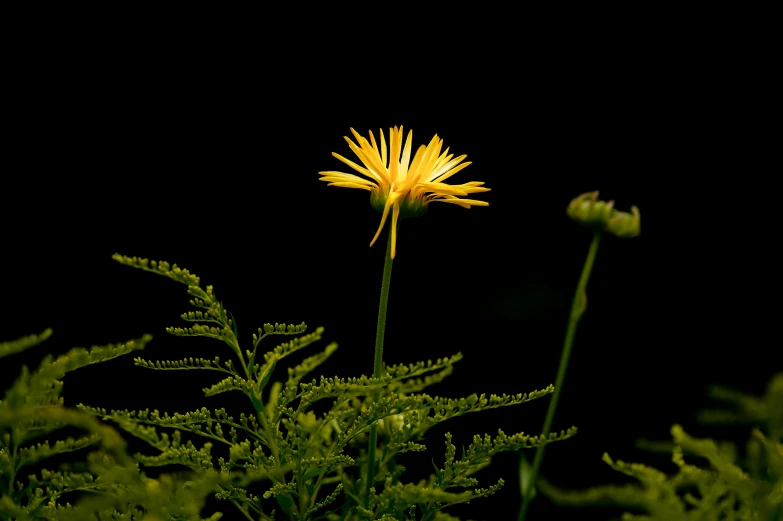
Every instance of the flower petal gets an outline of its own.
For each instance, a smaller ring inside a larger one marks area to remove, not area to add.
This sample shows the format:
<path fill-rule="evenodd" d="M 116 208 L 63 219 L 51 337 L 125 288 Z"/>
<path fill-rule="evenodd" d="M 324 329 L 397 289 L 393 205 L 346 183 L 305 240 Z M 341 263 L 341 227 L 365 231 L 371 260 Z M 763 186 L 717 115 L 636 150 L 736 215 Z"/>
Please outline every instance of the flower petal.
<path fill-rule="evenodd" d="M 326 186 L 332 186 L 364 189 L 372 192 L 372 188 L 365 185 L 361 185 L 357 183 L 347 182 L 332 182 Z"/>
<path fill-rule="evenodd" d="M 355 170 L 372 179 L 379 183 L 383 182 L 381 177 L 377 173 L 373 171 L 363 167 L 348 159 L 344 157 L 339 154 L 333 152 L 332 155 Z"/>
<path fill-rule="evenodd" d="M 404 181 L 408 176 L 408 167 L 410 163 L 411 148 L 412 136 L 412 130 L 409 131 L 403 151 L 400 165 L 400 169 L 399 176 L 401 181 Z"/>
<path fill-rule="evenodd" d="M 471 162 L 467 162 L 460 164 L 467 156 L 463 155 L 453 159 L 436 170 L 434 170 L 427 181 L 436 181 L 441 182 L 447 179 L 471 164 Z"/>
<path fill-rule="evenodd" d="M 318 173 L 324 177 L 318 179 L 323 181 L 350 182 L 365 185 L 369 187 L 378 186 L 374 183 L 366 179 L 350 174 L 333 171 L 326 171 Z"/>
<path fill-rule="evenodd" d="M 389 131 L 391 132 L 390 141 L 389 174 L 391 184 L 393 185 L 397 179 L 399 171 L 399 164 L 401 141 L 402 131 L 402 127 L 395 127 Z"/>
<path fill-rule="evenodd" d="M 426 146 L 421 145 L 417 151 L 415 155 L 408 174 L 408 180 L 411 185 L 417 184 L 420 178 L 420 166 L 422 159 L 426 152 Z"/>
<path fill-rule="evenodd" d="M 384 166 L 388 172 L 387 153 L 387 147 L 383 131 L 384 130 L 380 129 L 381 151 L 381 159 Z"/>
<path fill-rule="evenodd" d="M 426 180 L 428 178 L 430 173 L 434 168 L 440 153 L 442 146 L 442 142 L 436 134 L 427 146 L 427 150 L 422 158 L 422 162 L 419 168 L 422 175 Z"/>
<path fill-rule="evenodd" d="M 391 227 L 391 258 L 394 259 L 396 254 L 397 225 L 400 212 L 400 205 L 399 201 L 395 201 L 393 208 L 393 211 Z"/>
<path fill-rule="evenodd" d="M 452 185 L 444 183 L 434 183 L 420 182 L 417 186 L 425 189 L 426 191 L 441 195 L 463 196 L 468 194 L 469 192 L 457 185 Z"/>
<path fill-rule="evenodd" d="M 389 183 L 388 182 L 384 166 L 380 162 L 380 158 L 370 150 L 370 154 L 366 154 L 364 150 L 352 142 L 349 138 L 345 137 L 346 141 L 350 144 L 348 145 L 367 168 L 379 176 L 383 182 Z M 368 142 L 368 147 L 370 146 Z M 366 140 L 364 140 L 365 144 Z"/>
<path fill-rule="evenodd" d="M 485 201 L 476 200 L 453 197 L 454 198 L 433 198 L 428 202 L 442 202 L 456 204 L 465 208 L 469 208 L 472 206 L 489 206 L 489 203 Z"/>
<path fill-rule="evenodd" d="M 377 231 L 370 244 L 371 247 L 377 239 L 380 234 L 387 219 L 390 207 L 392 206 L 398 197 L 396 193 L 391 192 L 387 198 L 382 215 L 382 219 Z"/>

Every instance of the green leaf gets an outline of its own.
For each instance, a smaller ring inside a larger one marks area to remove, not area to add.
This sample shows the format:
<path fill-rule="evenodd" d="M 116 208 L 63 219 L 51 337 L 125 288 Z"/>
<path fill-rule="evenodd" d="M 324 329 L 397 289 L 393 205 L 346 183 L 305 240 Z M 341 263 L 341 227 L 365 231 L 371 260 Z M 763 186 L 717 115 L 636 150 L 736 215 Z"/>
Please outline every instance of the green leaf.
<path fill-rule="evenodd" d="M 286 515 L 288 515 L 294 503 L 291 497 L 283 494 L 280 494 L 275 496 L 276 501 Z"/>
<path fill-rule="evenodd" d="M 318 467 L 308 469 L 302 476 L 302 481 L 305 482 L 317 476 L 321 473 L 322 469 Z"/>
<path fill-rule="evenodd" d="M 532 478 L 533 471 L 533 467 L 522 452 L 520 452 L 519 477 L 520 492 L 523 498 L 524 499 L 528 494 L 531 501 L 536 495 L 536 489 L 534 485 L 530 487 L 529 492 L 527 489 Z"/>
<path fill-rule="evenodd" d="M 442 472 L 435 463 L 434 460 L 431 460 L 432 465 L 434 469 L 438 482 L 440 482 L 442 478 Z"/>

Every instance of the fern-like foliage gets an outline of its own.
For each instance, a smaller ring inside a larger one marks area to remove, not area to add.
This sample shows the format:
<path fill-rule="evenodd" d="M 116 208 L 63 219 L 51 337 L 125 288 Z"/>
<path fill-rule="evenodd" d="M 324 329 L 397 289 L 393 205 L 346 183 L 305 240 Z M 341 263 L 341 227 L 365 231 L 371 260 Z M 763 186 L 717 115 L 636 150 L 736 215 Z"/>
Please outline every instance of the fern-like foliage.
<path fill-rule="evenodd" d="M 125 451 L 125 442 L 116 430 L 98 421 L 93 415 L 64 407 L 61 395 L 64 374 L 79 368 L 108 360 L 143 348 L 151 338 L 146 336 L 125 344 L 73 349 L 59 357 L 46 356 L 34 372 L 23 366 L 20 375 L 5 393 L 0 405 L 0 520 L 55 520 L 164 519 L 201 520 L 200 512 L 207 494 L 216 488 L 218 473 L 203 474 L 199 480 L 188 485 L 187 477 L 162 475 L 158 480 L 145 477 Z M 0 356 L 10 355 L 38 345 L 51 335 L 51 329 L 43 333 L 0 344 Z M 41 466 L 54 456 L 90 451 L 84 458 L 59 470 L 50 470 Z M 77 437 L 51 440 L 42 438 L 55 434 L 66 426 L 84 432 Z M 32 465 L 41 468 L 35 474 L 23 475 Z"/>
<path fill-rule="evenodd" d="M 698 419 L 701 423 L 710 424 L 742 424 L 759 425 L 769 438 L 775 440 L 783 440 L 783 373 L 779 373 L 772 378 L 768 384 L 765 394 L 760 397 L 749 395 L 745 393 L 721 386 L 713 386 L 707 393 L 713 398 L 722 402 L 730 408 L 716 409 L 705 409 L 699 412 Z"/>
<path fill-rule="evenodd" d="M 0 358 L 21 352 L 27 349 L 38 345 L 50 337 L 52 333 L 52 329 L 47 329 L 39 334 L 30 335 L 11 341 L 0 342 Z"/>
<path fill-rule="evenodd" d="M 502 481 L 482 489 L 474 475 L 497 453 L 535 447 L 544 440 L 519 433 L 476 436 L 458 460 L 449 434 L 444 468 L 436 468 L 430 479 L 419 483 L 405 482 L 398 456 L 427 449 L 421 442 L 427 430 L 448 419 L 489 409 L 521 404 L 551 393 L 554 387 L 513 395 L 472 395 L 457 399 L 433 396 L 420 392 L 451 374 L 462 355 L 431 361 L 385 367 L 382 377 L 307 377 L 338 350 L 335 342 L 281 371 L 283 360 L 321 340 L 323 328 L 308 333 L 305 324 L 263 324 L 251 338 L 252 349 L 242 349 L 236 323 L 210 286 L 202 287 L 199 277 L 175 265 L 115 254 L 113 258 L 124 265 L 161 275 L 186 285 L 193 309 L 179 315 L 188 325 L 167 328 L 168 333 L 180 337 L 199 336 L 218 340 L 228 348 L 228 358 L 164 360 L 134 359 L 139 368 L 164 371 L 203 370 L 223 373 L 222 378 L 202 391 L 208 397 L 229 391 L 244 394 L 249 402 L 248 413 L 235 418 L 222 410 L 201 409 L 182 414 L 153 411 L 106 410 L 80 405 L 80 411 L 112 422 L 158 451 L 154 456 L 135 455 L 138 462 L 148 466 L 178 464 L 205 476 L 217 471 L 220 476 L 216 497 L 233 503 L 247 518 L 262 520 L 285 519 L 301 521 L 395 520 L 446 521 L 456 519 L 441 511 L 448 506 L 491 495 L 503 485 Z M 368 433 L 373 425 L 379 426 L 379 456 L 370 499 L 362 500 Z M 293 338 L 264 350 L 264 339 L 284 335 Z M 183 432 L 206 439 L 203 444 L 182 441 Z M 211 452 L 216 445 L 228 448 L 228 457 L 216 457 Z M 573 436 L 575 429 L 552 436 L 549 442 Z"/>
<path fill-rule="evenodd" d="M 594 504 L 611 504 L 634 508 L 644 514 L 624 513 L 622 520 L 627 521 L 681 521 L 702 520 L 775 521 L 783 520 L 783 442 L 780 427 L 783 416 L 783 373 L 772 378 L 764 397 L 754 397 L 722 388 L 714 388 L 712 395 L 735 406 L 733 411 L 708 410 L 699 415 L 704 422 L 739 422 L 756 424 L 746 449 L 744 459 L 737 459 L 738 450 L 730 442 L 718 443 L 711 439 L 698 439 L 688 435 L 678 424 L 671 428 L 673 443 L 672 460 L 679 471 L 671 476 L 645 464 L 614 461 L 605 453 L 603 460 L 614 469 L 638 480 L 639 485 L 601 486 L 582 491 L 563 491 L 542 480 L 540 489 L 560 504 L 574 506 Z M 689 461 L 694 458 L 706 461 L 706 465 L 697 465 Z"/>

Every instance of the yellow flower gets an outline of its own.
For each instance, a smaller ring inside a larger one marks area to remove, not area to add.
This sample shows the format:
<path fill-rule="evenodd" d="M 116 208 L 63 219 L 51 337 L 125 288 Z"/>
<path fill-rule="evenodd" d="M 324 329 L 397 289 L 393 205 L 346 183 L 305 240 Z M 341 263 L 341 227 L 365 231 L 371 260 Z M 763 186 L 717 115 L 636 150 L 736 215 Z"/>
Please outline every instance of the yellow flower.
<path fill-rule="evenodd" d="M 460 198 L 469 194 L 488 191 L 483 182 L 470 182 L 459 185 L 445 184 L 446 180 L 470 164 L 462 161 L 468 156 L 453 157 L 448 148 L 441 153 L 443 142 L 436 134 L 427 146 L 421 145 L 411 161 L 412 131 L 409 132 L 403 148 L 402 144 L 403 128 L 395 127 L 389 131 L 390 137 L 388 149 L 382 129 L 380 133 L 380 148 L 371 132 L 369 141 L 350 128 L 358 143 L 345 136 L 349 146 L 364 166 L 358 164 L 336 153 L 335 157 L 367 178 L 336 171 L 319 172 L 320 180 L 328 182 L 330 186 L 337 186 L 363 189 L 371 192 L 371 205 L 382 214 L 381 223 L 370 244 L 372 246 L 380 234 L 385 224 L 390 210 L 392 211 L 391 238 L 391 257 L 395 258 L 397 224 L 399 217 L 412 217 L 422 215 L 430 202 L 443 202 L 456 204 L 466 208 L 473 206 L 488 206 L 487 202 L 479 200 Z"/>

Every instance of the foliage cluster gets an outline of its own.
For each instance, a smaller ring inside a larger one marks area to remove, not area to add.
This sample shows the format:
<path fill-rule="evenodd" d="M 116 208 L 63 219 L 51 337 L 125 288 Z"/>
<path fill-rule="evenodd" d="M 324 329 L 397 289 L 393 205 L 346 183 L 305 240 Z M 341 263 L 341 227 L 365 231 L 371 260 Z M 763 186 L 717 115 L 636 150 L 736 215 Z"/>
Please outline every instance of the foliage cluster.
<path fill-rule="evenodd" d="M 550 394 L 554 387 L 517 395 L 472 395 L 457 399 L 434 396 L 422 391 L 451 374 L 462 355 L 425 362 L 386 366 L 381 377 L 310 377 L 311 373 L 338 350 L 335 343 L 284 368 L 282 361 L 322 339 L 323 328 L 307 333 L 305 325 L 264 324 L 252 337 L 252 349 L 242 349 L 236 321 L 216 297 L 212 286 L 201 287 L 200 278 L 174 265 L 115 254 L 113 259 L 125 265 L 164 276 L 187 286 L 192 310 L 180 315 L 189 326 L 167 328 L 173 336 L 214 338 L 231 350 L 228 358 L 165 360 L 133 359 L 139 368 L 164 371 L 200 370 L 222 373 L 222 380 L 202 390 L 207 397 L 231 391 L 243 394 L 249 402 L 247 412 L 232 416 L 224 409 L 203 408 L 185 413 L 102 409 L 80 404 L 76 410 L 65 408 L 59 395 L 64 372 L 142 349 L 151 338 L 147 337 L 119 346 L 75 350 L 54 360 L 48 357 L 34 374 L 25 369 L 0 404 L 0 519 L 133 519 L 198 520 L 207 494 L 232 503 L 246 519 L 311 521 L 392 520 L 443 521 L 456 519 L 442 509 L 494 494 L 504 481 L 481 487 L 475 475 L 495 455 L 568 438 L 576 433 L 574 428 L 546 437 L 503 433 L 477 435 L 460 452 L 446 433 L 445 456 L 426 480 L 406 482 L 401 455 L 424 451 L 423 436 L 434 426 L 452 418 L 479 411 L 519 404 Z M 93 447 L 79 471 L 41 471 L 41 478 L 31 475 L 26 483 L 18 482 L 20 468 L 56 454 Z M 365 495 L 368 433 L 373 424 L 379 427 L 377 464 L 370 493 Z M 152 447 L 157 453 L 128 456 L 119 433 L 99 420 L 108 421 Z M 51 433 L 69 424 L 87 432 L 81 437 L 54 443 L 31 444 L 32 440 Z M 40 342 L 48 333 L 0 345 L 0 355 L 15 353 Z M 141 469 L 174 465 L 184 472 L 151 479 Z M 262 341 L 275 335 L 292 337 L 263 353 Z M 75 506 L 61 501 L 67 492 L 77 499 Z M 225 455 L 212 454 L 219 445 Z"/>
<path fill-rule="evenodd" d="M 711 438 L 699 439 L 688 435 L 679 424 L 671 428 L 673 443 L 671 451 L 675 472 L 667 473 L 645 464 L 615 461 L 605 453 L 603 460 L 613 468 L 639 481 L 633 484 L 600 486 L 581 491 L 564 491 L 542 480 L 539 484 L 540 490 L 560 504 L 574 506 L 609 504 L 632 508 L 635 512 L 626 512 L 621 519 L 625 521 L 684 521 L 701 520 L 776 521 L 783 519 L 783 372 L 771 379 L 764 396 L 756 397 L 722 387 L 715 387 L 710 391 L 713 397 L 729 404 L 732 408 L 701 411 L 700 422 L 711 424 L 752 424 L 754 428 L 743 452 L 733 442 L 717 442 Z M 645 443 L 645 447 L 655 451 L 660 445 Z"/>
<path fill-rule="evenodd" d="M 155 479 L 147 477 L 127 454 L 125 442 L 116 430 L 100 422 L 91 414 L 65 407 L 61 395 L 65 374 L 85 366 L 109 360 L 144 348 L 151 338 L 146 336 L 123 344 L 90 348 L 75 348 L 60 357 L 46 356 L 34 372 L 23 366 L 20 376 L 5 393 L 0 405 L 0 520 L 20 520 L 49 519 L 82 521 L 89 520 L 166 520 L 170 519 L 201 520 L 200 513 L 206 498 L 217 482 L 217 472 L 204 472 L 197 481 L 184 474 L 164 474 Z M 52 334 L 50 329 L 40 334 L 0 343 L 0 358 L 22 352 L 43 342 Z M 60 470 L 52 470 L 45 465 L 73 452 L 89 450 L 83 459 L 62 464 Z"/>

